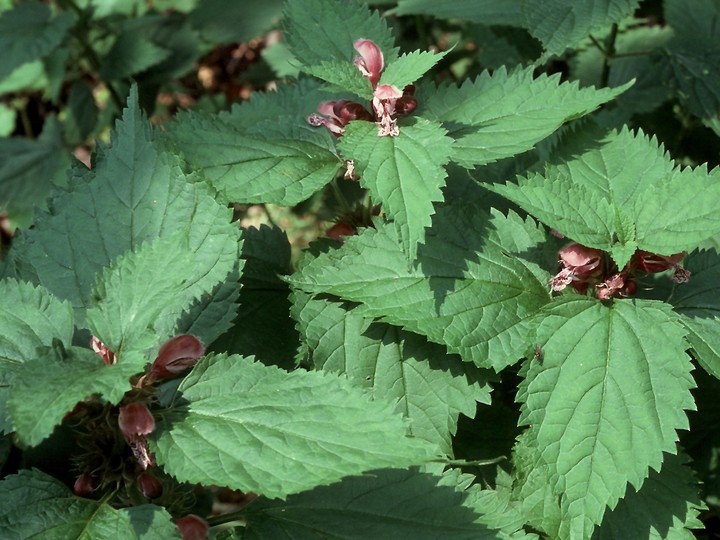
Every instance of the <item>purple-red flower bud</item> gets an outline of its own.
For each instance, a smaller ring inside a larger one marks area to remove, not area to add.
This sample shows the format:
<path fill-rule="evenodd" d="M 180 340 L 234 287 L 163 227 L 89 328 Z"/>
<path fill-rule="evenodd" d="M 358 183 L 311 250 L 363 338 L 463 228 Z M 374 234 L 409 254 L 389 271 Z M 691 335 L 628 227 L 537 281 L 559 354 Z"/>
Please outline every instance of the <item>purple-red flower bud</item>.
<path fill-rule="evenodd" d="M 137 477 L 136 481 L 139 488 L 145 497 L 149 499 L 154 499 L 163 494 L 163 487 L 157 478 L 147 473 L 142 473 Z"/>
<path fill-rule="evenodd" d="M 151 433 L 155 428 L 155 420 L 151 413 L 144 403 L 134 402 L 127 405 L 120 407 L 118 422 L 121 431 L 128 441 L 134 440 L 139 436 L 143 436 Z"/>
<path fill-rule="evenodd" d="M 108 349 L 106 345 L 96 337 L 92 336 L 91 342 L 91 346 L 94 352 L 96 352 L 103 360 L 106 365 L 110 365 L 115 364 L 116 359 L 115 355 L 112 351 Z"/>
<path fill-rule="evenodd" d="M 205 520 L 194 514 L 190 514 L 176 521 L 176 525 L 180 533 L 183 540 L 207 540 L 209 533 L 209 525 Z"/>
<path fill-rule="evenodd" d="M 82 473 L 76 480 L 74 484 L 73 490 L 74 494 L 78 496 L 83 497 L 88 495 L 97 489 L 97 485 L 93 476 L 89 473 Z"/>
<path fill-rule="evenodd" d="M 155 360 L 152 365 L 150 372 L 150 380 L 159 380 L 173 377 L 193 367 L 204 353 L 204 345 L 195 337 L 188 334 L 184 334 L 172 338 L 162 345 Z"/>

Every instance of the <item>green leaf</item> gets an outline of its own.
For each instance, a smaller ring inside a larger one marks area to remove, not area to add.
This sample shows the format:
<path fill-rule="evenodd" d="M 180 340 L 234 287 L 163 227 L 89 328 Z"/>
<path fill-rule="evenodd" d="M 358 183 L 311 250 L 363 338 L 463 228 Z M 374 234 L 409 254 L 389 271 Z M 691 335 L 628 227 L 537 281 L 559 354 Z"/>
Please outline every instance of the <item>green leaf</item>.
<path fill-rule="evenodd" d="M 249 509 L 245 539 L 250 540 L 285 538 L 308 540 L 321 537 L 330 538 L 404 538 L 483 539 L 498 538 L 498 532 L 481 523 L 481 508 L 474 505 L 473 492 L 451 484 L 442 477 L 416 471 L 380 470 L 362 477 L 345 478 L 341 482 L 289 497 L 286 501 L 257 500 Z"/>
<path fill-rule="evenodd" d="M 243 244 L 241 258 L 245 262 L 243 273 L 237 314 L 230 329 L 213 347 L 214 352 L 252 356 L 266 364 L 273 364 L 289 369 L 294 367 L 293 362 L 298 345 L 298 335 L 290 316 L 289 286 L 277 276 L 290 273 L 291 248 L 285 232 L 278 228 L 271 228 L 263 225 L 258 229 L 251 227 L 243 231 Z"/>
<path fill-rule="evenodd" d="M 193 302 L 210 293 L 236 271 L 239 234 L 237 227 L 224 221 L 224 210 L 219 206 L 217 216 L 202 216 L 209 223 L 198 223 L 193 233 L 204 238 L 198 247 L 192 246 L 187 233 L 181 232 L 142 246 L 135 252 L 122 256 L 106 269 L 94 288 L 96 303 L 86 314 L 91 329 L 109 348 L 118 354 L 131 350 L 142 350 L 173 335 L 176 322 L 183 311 L 187 310 Z"/>
<path fill-rule="evenodd" d="M 437 124 L 418 118 L 414 124 L 400 127 L 400 134 L 395 137 L 389 136 L 379 137 L 377 126 L 373 123 L 361 121 L 351 122 L 346 128 L 339 146 L 346 158 L 354 160 L 356 171 L 361 175 L 361 185 L 369 189 L 373 199 L 382 202 L 384 210 L 399 230 L 403 248 L 412 261 L 416 256 L 418 244 L 423 243 L 425 238 L 425 228 L 431 225 L 431 217 L 434 212 L 433 202 L 443 201 L 441 188 L 445 185 L 446 172 L 443 167 L 448 161 L 452 141 L 446 135 L 446 131 Z"/>
<path fill-rule="evenodd" d="M 652 471 L 638 492 L 628 487 L 626 494 L 612 511 L 607 512 L 600 527 L 593 536 L 593 540 L 611 540 L 629 538 L 644 538 L 660 540 L 666 538 L 696 538 L 688 529 L 705 527 L 698 517 L 699 511 L 706 508 L 698 494 L 698 484 L 691 469 L 686 465 L 688 458 L 684 455 L 665 454 L 660 472 Z"/>
<path fill-rule="evenodd" d="M 6 403 L 16 375 L 23 363 L 35 359 L 40 348 L 50 347 L 56 338 L 67 348 L 71 345 L 74 330 L 72 309 L 69 303 L 59 301 L 44 288 L 10 279 L 0 281 L 0 297 L 3 301 L 0 305 L 0 326 L 3 330 L 0 334 L 0 410 L 4 411 L 0 418 L 0 432 L 11 432 L 13 427 L 6 417 Z"/>
<path fill-rule="evenodd" d="M 691 112 L 703 118 L 711 119 L 720 113 L 720 78 L 717 73 L 720 67 L 720 54 L 718 22 L 720 18 L 720 6 L 714 0 L 699 0 L 693 4 L 693 9 L 687 9 L 687 5 L 677 0 L 668 0 L 663 7 L 666 19 L 675 32 L 675 36 L 668 46 L 669 57 L 674 77 L 674 84 L 677 88 L 680 100 Z"/>
<path fill-rule="evenodd" d="M 285 12 L 285 37 L 289 47 L 295 58 L 305 66 L 313 66 L 328 60 L 346 61 L 351 64 L 357 54 L 353 47 L 355 41 L 362 38 L 371 40 L 382 50 L 386 64 L 392 62 L 397 56 L 397 50 L 394 46 L 394 40 L 386 22 L 377 11 L 370 12 L 366 5 L 357 0 L 347 0 L 340 2 L 333 0 L 288 0 Z"/>
<path fill-rule="evenodd" d="M 324 61 L 319 64 L 304 69 L 305 72 L 321 79 L 330 84 L 329 88 L 340 92 L 347 91 L 367 100 L 371 100 L 373 96 L 373 89 L 369 80 L 361 74 L 357 67 L 353 64 L 348 62 L 334 61 Z"/>
<path fill-rule="evenodd" d="M 161 540 L 181 537 L 165 508 L 148 504 L 122 509 L 114 509 L 110 505 L 89 499 L 75 497 L 65 485 L 48 475 L 37 470 L 21 470 L 18 474 L 7 476 L 0 484 L 0 537 L 10 540 L 33 538 L 42 538 L 46 540 L 115 540 L 119 538 L 131 540 Z"/>
<path fill-rule="evenodd" d="M 502 25 L 523 26 L 524 20 L 522 13 L 522 0 L 455 0 L 451 2 L 438 2 L 434 0 L 399 0 L 396 12 L 398 15 L 425 14 L 444 19 L 457 19 L 489 25 Z"/>
<path fill-rule="evenodd" d="M 391 467 L 402 468 L 429 461 L 431 447 L 405 435 L 406 425 L 388 402 L 370 400 L 366 394 L 351 386 L 347 380 L 327 374 L 297 370 L 289 373 L 239 356 L 218 356 L 202 359 L 180 385 L 176 403 L 160 422 L 151 442 L 151 448 L 166 471 L 181 481 L 215 484 L 262 494 L 270 498 L 281 498 L 375 468 Z"/>
<path fill-rule="evenodd" d="M 612 508 L 624 494 L 628 483 L 638 489 L 651 468 L 658 470 L 662 462 L 662 452 L 675 452 L 676 429 L 688 429 L 688 421 L 684 411 L 696 408 L 690 391 L 695 385 L 691 376 L 692 364 L 685 353 L 684 330 L 666 303 L 645 301 L 617 301 L 607 306 L 592 299 L 558 298 L 538 316 L 537 340 L 544 350 L 544 362 L 532 362 L 519 396 L 522 404 L 521 424 L 531 425 L 530 432 L 537 443 L 538 457 L 550 467 L 551 486 L 560 499 L 563 518 L 561 528 L 571 536 L 588 537 L 594 525 L 601 522 L 608 506 Z"/>
<path fill-rule="evenodd" d="M 640 0 L 584 0 L 579 2 L 575 0 L 548 0 L 539 4 L 533 0 L 522 0 L 522 7 L 525 20 L 524 26 L 537 38 L 543 43 L 547 55 L 558 55 L 584 38 L 593 33 L 632 15 L 640 3 Z"/>
<path fill-rule="evenodd" d="M 3 52 L 0 62 L 0 81 L 8 75 L 16 68 L 26 63 L 46 56 L 62 42 L 68 30 L 75 22 L 75 16 L 69 12 L 61 12 L 53 18 L 50 7 L 39 2 L 25 2 L 17 4 L 13 9 L 0 14 L 0 48 Z"/>
<path fill-rule="evenodd" d="M 77 80 L 71 86 L 66 109 L 67 115 L 65 122 L 65 137 L 67 141 L 71 141 L 76 144 L 82 144 L 93 132 L 98 122 L 98 109 L 90 86 L 85 80 Z"/>
<path fill-rule="evenodd" d="M 322 88 L 320 82 L 311 78 L 302 78 L 293 84 L 279 85 L 277 91 L 259 92 L 253 92 L 248 100 L 234 103 L 229 112 L 220 112 L 219 117 L 239 130 L 245 132 L 252 132 L 262 134 L 264 128 L 268 123 L 279 126 L 294 126 L 306 124 L 306 119 L 309 114 L 315 112 L 321 102 L 337 99 L 337 96 Z"/>
<path fill-rule="evenodd" d="M 355 386 L 371 388 L 378 398 L 390 399 L 397 402 L 396 409 L 412 421 L 410 428 L 412 435 L 438 446 L 443 453 L 452 455 L 452 436 L 456 432 L 459 413 L 474 418 L 477 402 L 490 404 L 490 397 L 486 374 L 454 355 L 449 355 L 443 346 L 429 343 L 422 337 L 384 323 L 375 323 L 370 319 L 361 316 L 342 304 L 324 299 L 314 299 L 297 291 L 293 296 L 292 314 L 305 341 L 308 355 L 315 369 L 346 374 Z"/>
<path fill-rule="evenodd" d="M 60 298 L 72 301 L 78 325 L 84 324 L 85 310 L 92 305 L 91 289 L 97 274 L 119 256 L 135 249 L 148 240 L 169 237 L 180 232 L 188 237 L 188 249 L 201 254 L 220 249 L 214 242 L 206 242 L 207 236 L 226 235 L 237 228 L 229 224 L 231 211 L 215 200 L 207 186 L 191 175 L 187 176 L 182 172 L 180 159 L 164 151 L 155 141 L 150 125 L 138 107 L 137 91 L 133 90 L 122 120 L 117 123 L 111 147 L 100 146 L 91 171 L 80 165 L 75 166 L 68 190 L 59 192 L 51 202 L 49 212 L 39 217 L 35 227 L 15 240 L 11 256 L 19 266 L 29 268 L 39 282 Z"/>
<path fill-rule="evenodd" d="M 263 34 L 272 27 L 276 21 L 282 14 L 282 0 L 270 0 L 256 3 L 251 6 L 243 2 L 228 2 L 224 0 L 202 0 L 199 4 L 188 16 L 189 21 L 206 42 L 213 44 L 246 42 Z M 177 9 L 177 0 L 171 2 L 172 9 Z"/>
<path fill-rule="evenodd" d="M 490 74 L 484 71 L 475 81 L 468 81 L 459 87 L 442 85 L 422 103 L 419 113 L 428 119 L 443 122 L 455 140 L 452 160 L 467 168 L 489 163 L 524 152 L 555 131 L 564 123 L 589 113 L 604 103 L 613 99 L 630 87 L 631 83 L 612 89 L 579 88 L 577 82 L 560 84 L 560 75 L 533 77 L 533 68 L 519 69 L 509 72 L 503 67 Z"/>
<path fill-rule="evenodd" d="M 681 322 L 688 330 L 687 339 L 693 349 L 694 355 L 702 367 L 716 377 L 720 378 L 720 321 L 717 316 L 720 311 L 720 299 L 718 295 L 718 280 L 720 280 L 720 258 L 714 249 L 690 254 L 684 261 L 683 265 L 691 274 L 690 280 L 686 283 L 674 285 L 667 295 L 667 302 L 671 303 L 675 311 L 681 314 Z"/>
<path fill-rule="evenodd" d="M 62 137 L 62 127 L 55 117 L 50 117 L 44 126 L 43 131 L 37 140 L 21 138 L 0 138 L 0 210 L 8 210 L 10 214 L 31 210 L 35 207 L 44 207 L 46 198 L 50 193 L 53 180 L 60 180 L 69 162 L 69 154 L 63 146 Z"/>
<path fill-rule="evenodd" d="M 169 136 L 193 168 L 201 170 L 227 202 L 248 203 L 270 203 L 284 205 L 293 205 L 303 201 L 319 190 L 332 180 L 342 164 L 336 155 L 317 140 L 313 142 L 291 137 L 289 133 L 283 137 L 242 132 L 216 116 L 194 113 L 182 115 L 168 127 Z M 314 129 L 307 125 L 308 130 Z"/>
<path fill-rule="evenodd" d="M 16 370 L 8 401 L 8 411 L 18 438 L 23 445 L 35 446 L 51 434 L 53 430 L 73 408 L 77 403 L 94 394 L 98 394 L 111 403 L 117 404 L 131 387 L 128 378 L 142 370 L 147 359 L 140 355 L 127 355 L 115 364 L 109 366 L 92 350 L 75 347 L 46 349 L 44 353 L 36 355 L 33 359 L 25 362 Z"/>
<path fill-rule="evenodd" d="M 145 28 L 140 28 L 136 30 L 127 30 L 119 36 L 107 53 L 101 58 L 99 72 L 101 77 L 107 81 L 122 79 L 141 72 L 169 58 L 171 51 L 155 44 L 147 37 Z"/>
<path fill-rule="evenodd" d="M 473 206 L 447 205 L 439 209 L 435 227 L 428 232 L 426 244 L 419 250 L 416 264 L 410 267 L 397 234 L 391 225 L 363 231 L 359 236 L 348 237 L 342 248 L 320 256 L 287 279 L 295 288 L 312 293 L 329 293 L 347 300 L 364 303 L 358 313 L 366 317 L 376 317 L 427 337 L 430 341 L 445 345 L 448 349 L 480 367 L 491 367 L 498 370 L 517 361 L 530 345 L 527 341 L 525 321 L 550 299 L 546 283 L 541 283 L 521 260 L 510 255 L 491 241 L 485 240 L 488 216 Z"/>
<path fill-rule="evenodd" d="M 704 167 L 677 170 L 654 138 L 650 139 L 641 132 L 635 135 L 625 128 L 619 133 L 612 132 L 597 144 L 566 162 L 547 166 L 543 174 L 519 179 L 517 184 L 494 185 L 489 188 L 516 203 L 552 228 L 582 244 L 611 252 L 619 268 L 625 264 L 636 247 L 659 254 L 669 255 L 691 249 L 720 230 L 720 221 L 712 203 L 720 194 L 720 169 L 708 174 Z M 701 199 L 696 196 L 701 192 L 705 195 Z"/>
<path fill-rule="evenodd" d="M 427 51 L 415 51 L 401 55 L 398 59 L 386 66 L 382 74 L 379 84 L 387 84 L 396 86 L 400 90 L 413 83 L 419 79 L 447 54 L 447 52 L 435 53 Z"/>

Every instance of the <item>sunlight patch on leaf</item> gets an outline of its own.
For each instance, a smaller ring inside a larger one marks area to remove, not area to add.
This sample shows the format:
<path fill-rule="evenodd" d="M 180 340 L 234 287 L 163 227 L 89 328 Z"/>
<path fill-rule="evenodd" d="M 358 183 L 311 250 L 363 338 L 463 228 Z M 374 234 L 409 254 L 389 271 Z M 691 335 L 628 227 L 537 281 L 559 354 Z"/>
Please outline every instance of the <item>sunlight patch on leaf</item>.
<path fill-rule="evenodd" d="M 676 430 L 689 428 L 685 410 L 695 410 L 694 402 L 690 391 L 695 385 L 690 373 L 692 365 L 685 351 L 684 330 L 668 306 L 660 302 L 620 300 L 608 306 L 594 300 L 566 297 L 555 300 L 538 317 L 537 341 L 543 346 L 544 361 L 531 364 L 520 392 L 522 407 L 521 423 L 529 425 L 541 460 L 550 466 L 553 491 L 560 496 L 563 518 L 562 527 L 585 536 L 602 520 L 607 506 L 614 507 L 629 485 L 639 488 L 651 468 L 659 471 L 663 452 L 675 452 Z"/>
<path fill-rule="evenodd" d="M 177 401 L 159 423 L 151 447 L 166 471 L 181 481 L 220 485 L 261 494 L 271 498 L 281 498 L 372 469 L 388 467 L 403 468 L 425 462 L 432 458 L 432 447 L 425 442 L 405 436 L 407 425 L 387 401 L 373 400 L 359 389 L 352 387 L 346 379 L 327 374 L 297 370 L 289 373 L 239 356 L 213 356 L 202 359 L 179 387 Z"/>

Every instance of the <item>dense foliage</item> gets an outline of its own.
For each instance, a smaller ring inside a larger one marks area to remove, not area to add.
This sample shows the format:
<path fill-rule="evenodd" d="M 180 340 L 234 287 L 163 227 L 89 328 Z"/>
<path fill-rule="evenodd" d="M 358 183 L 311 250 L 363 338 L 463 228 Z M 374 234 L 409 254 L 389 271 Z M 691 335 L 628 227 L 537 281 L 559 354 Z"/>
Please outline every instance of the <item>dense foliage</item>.
<path fill-rule="evenodd" d="M 667 0 L 486 0 L 428 1 L 290 0 L 255 3 L 214 0 L 63 0 L 0 2 L 0 158 L 0 466 L 0 538 L 444 538 L 686 538 L 714 534 L 720 498 L 717 476 L 720 310 L 720 2 Z M 269 224 L 251 226 L 246 218 L 255 208 Z M 316 223 L 309 246 L 303 219 Z"/>

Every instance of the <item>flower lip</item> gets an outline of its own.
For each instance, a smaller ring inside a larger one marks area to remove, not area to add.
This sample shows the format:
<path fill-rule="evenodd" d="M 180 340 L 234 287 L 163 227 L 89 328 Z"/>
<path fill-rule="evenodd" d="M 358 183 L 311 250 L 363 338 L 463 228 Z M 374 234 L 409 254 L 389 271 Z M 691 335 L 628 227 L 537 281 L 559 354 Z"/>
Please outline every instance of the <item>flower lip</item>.
<path fill-rule="evenodd" d="M 154 380 L 170 378 L 194 366 L 198 360 L 204 353 L 204 347 L 201 341 L 197 338 L 189 334 L 183 334 L 172 338 L 162 345 L 152 366 L 150 372 L 150 379 Z"/>
<path fill-rule="evenodd" d="M 354 59 L 354 63 L 365 77 L 369 79 L 372 85 L 373 89 L 377 86 L 382 71 L 384 67 L 384 59 L 383 54 L 379 47 L 372 41 L 368 39 L 361 38 L 354 42 L 354 49 L 361 55 Z"/>
<path fill-rule="evenodd" d="M 149 434 L 155 430 L 155 421 L 153 416 L 145 404 L 138 402 L 133 402 L 120 407 L 118 421 L 120 429 L 126 439 L 131 440 L 140 436 Z"/>

